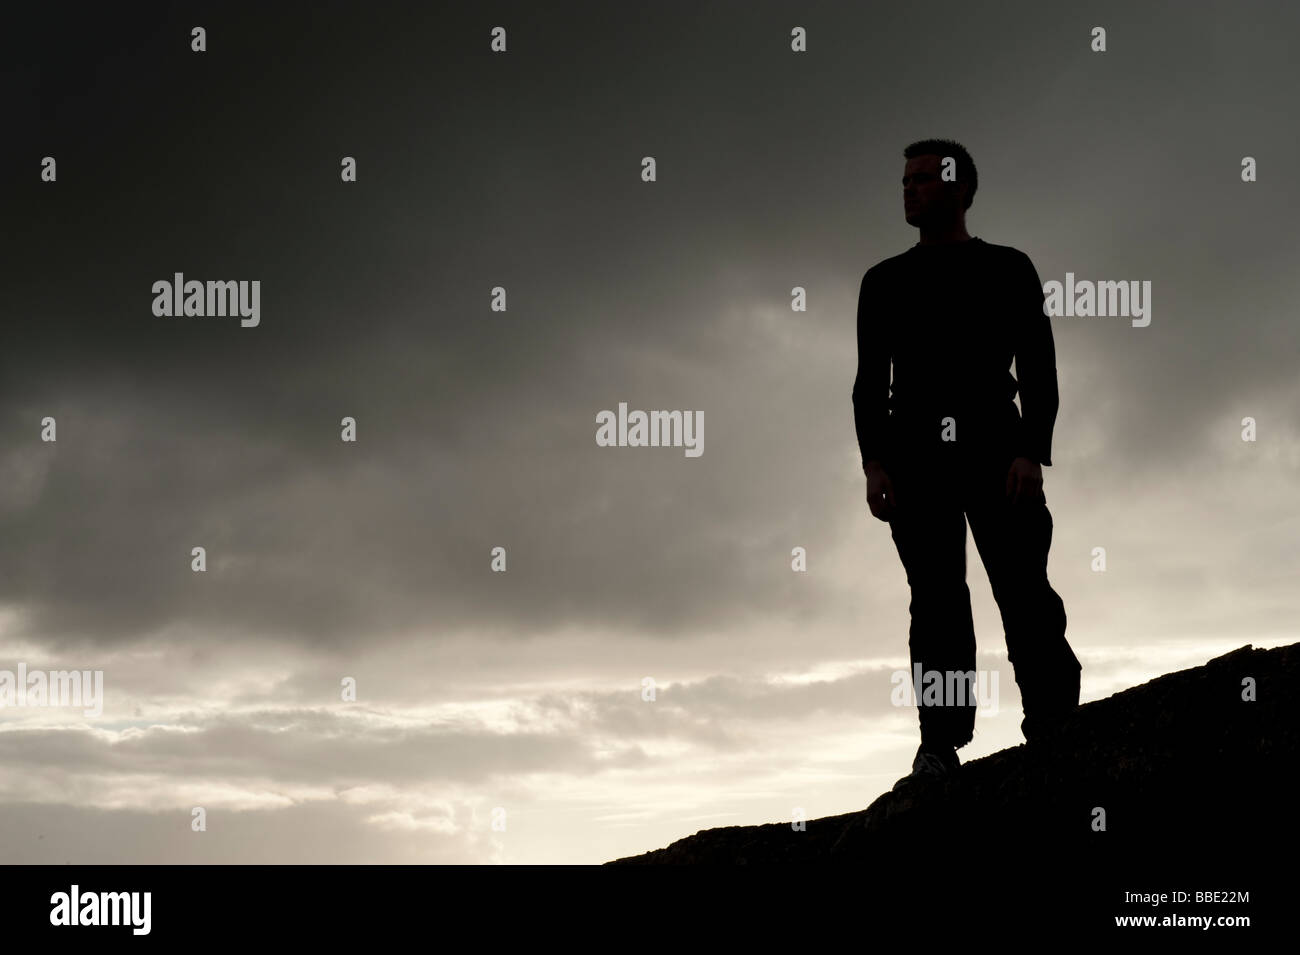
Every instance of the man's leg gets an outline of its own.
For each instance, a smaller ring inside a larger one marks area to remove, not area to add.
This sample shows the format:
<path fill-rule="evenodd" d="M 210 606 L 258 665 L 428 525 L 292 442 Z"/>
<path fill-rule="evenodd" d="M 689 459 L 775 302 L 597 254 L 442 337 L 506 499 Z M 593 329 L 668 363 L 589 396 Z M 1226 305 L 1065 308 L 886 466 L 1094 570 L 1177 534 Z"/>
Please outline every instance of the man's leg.
<path fill-rule="evenodd" d="M 909 647 L 923 746 L 957 748 L 972 740 L 975 716 L 974 689 L 965 676 L 975 669 L 976 646 L 969 590 L 966 581 L 966 520 L 959 503 L 936 471 L 923 464 L 916 467 L 898 466 L 888 472 L 895 487 L 896 511 L 890 523 L 892 537 L 904 566 L 911 594 Z M 926 705 L 926 671 L 937 671 L 942 682 L 937 689 L 939 705 Z M 922 673 L 922 683 L 914 682 L 918 663 Z"/>
<path fill-rule="evenodd" d="M 1075 709 L 1079 702 L 1081 666 L 1065 638 L 1066 616 L 1062 600 L 1049 583 L 1046 569 L 1054 522 L 1044 500 L 1014 504 L 1005 494 L 1006 476 L 1012 460 L 999 458 L 970 476 L 966 515 L 1004 624 L 1008 653 L 1020 691 L 1025 718 L 1021 726 L 1028 739 Z"/>

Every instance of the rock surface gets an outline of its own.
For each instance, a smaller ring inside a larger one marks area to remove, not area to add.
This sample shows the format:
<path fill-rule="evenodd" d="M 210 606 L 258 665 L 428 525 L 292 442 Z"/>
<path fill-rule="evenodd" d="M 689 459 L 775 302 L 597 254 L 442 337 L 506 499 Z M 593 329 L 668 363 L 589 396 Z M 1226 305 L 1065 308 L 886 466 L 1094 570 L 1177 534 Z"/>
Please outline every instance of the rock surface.
<path fill-rule="evenodd" d="M 606 864 L 754 864 L 835 863 L 879 868 L 890 860 L 910 865 L 927 861 L 978 871 L 991 860 L 1022 867 L 1051 860 L 1079 870 L 1111 869 L 1154 858 L 1170 865 L 1259 859 L 1260 853 L 1279 852 L 1288 866 L 1296 844 L 1300 756 L 1300 644 L 1296 645 L 1266 650 L 1246 646 L 1193 669 L 1172 673 L 1081 707 L 1054 741 L 1016 746 L 963 765 L 954 783 L 908 795 L 886 792 L 862 811 L 807 821 L 805 831 L 795 831 L 789 822 L 707 829 L 659 849 Z M 1254 680 L 1256 700 L 1243 701 L 1243 680 Z M 1105 831 L 1095 829 L 1096 809 L 1104 810 Z"/>

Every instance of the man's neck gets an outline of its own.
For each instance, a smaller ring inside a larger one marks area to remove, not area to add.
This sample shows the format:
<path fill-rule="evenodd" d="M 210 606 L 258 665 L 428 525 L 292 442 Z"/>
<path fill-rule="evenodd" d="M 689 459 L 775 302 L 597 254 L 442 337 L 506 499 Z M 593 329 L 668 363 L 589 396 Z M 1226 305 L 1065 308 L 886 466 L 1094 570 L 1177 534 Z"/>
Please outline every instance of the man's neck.
<path fill-rule="evenodd" d="M 964 223 L 960 221 L 943 227 L 935 228 L 921 227 L 919 245 L 925 246 L 950 244 L 968 241 L 972 238 L 967 232 Z"/>

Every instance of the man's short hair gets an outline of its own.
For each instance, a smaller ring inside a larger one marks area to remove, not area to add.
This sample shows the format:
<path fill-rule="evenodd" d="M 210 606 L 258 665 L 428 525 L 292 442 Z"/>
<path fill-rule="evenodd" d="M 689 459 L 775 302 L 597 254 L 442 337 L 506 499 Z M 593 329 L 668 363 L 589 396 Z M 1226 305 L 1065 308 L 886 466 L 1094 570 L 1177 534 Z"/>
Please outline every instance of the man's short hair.
<path fill-rule="evenodd" d="M 978 174 L 973 160 L 968 152 L 960 143 L 945 139 L 926 139 L 909 144 L 904 151 L 904 158 L 909 159 L 923 155 L 934 155 L 942 157 L 952 156 L 955 160 L 957 181 L 969 183 L 969 190 L 966 197 L 964 208 L 970 208 L 978 185 Z"/>

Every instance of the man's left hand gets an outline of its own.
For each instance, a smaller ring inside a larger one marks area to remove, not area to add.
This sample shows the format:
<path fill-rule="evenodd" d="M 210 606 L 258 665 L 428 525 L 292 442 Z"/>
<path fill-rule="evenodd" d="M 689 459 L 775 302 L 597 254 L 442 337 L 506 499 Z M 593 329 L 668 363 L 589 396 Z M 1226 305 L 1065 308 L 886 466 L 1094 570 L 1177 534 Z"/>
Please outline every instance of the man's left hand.
<path fill-rule="evenodd" d="M 1006 496 L 1012 499 L 1012 503 L 1018 505 L 1043 500 L 1042 488 L 1043 482 L 1041 464 L 1025 457 L 1018 457 L 1013 461 L 1007 476 L 1006 489 Z"/>

